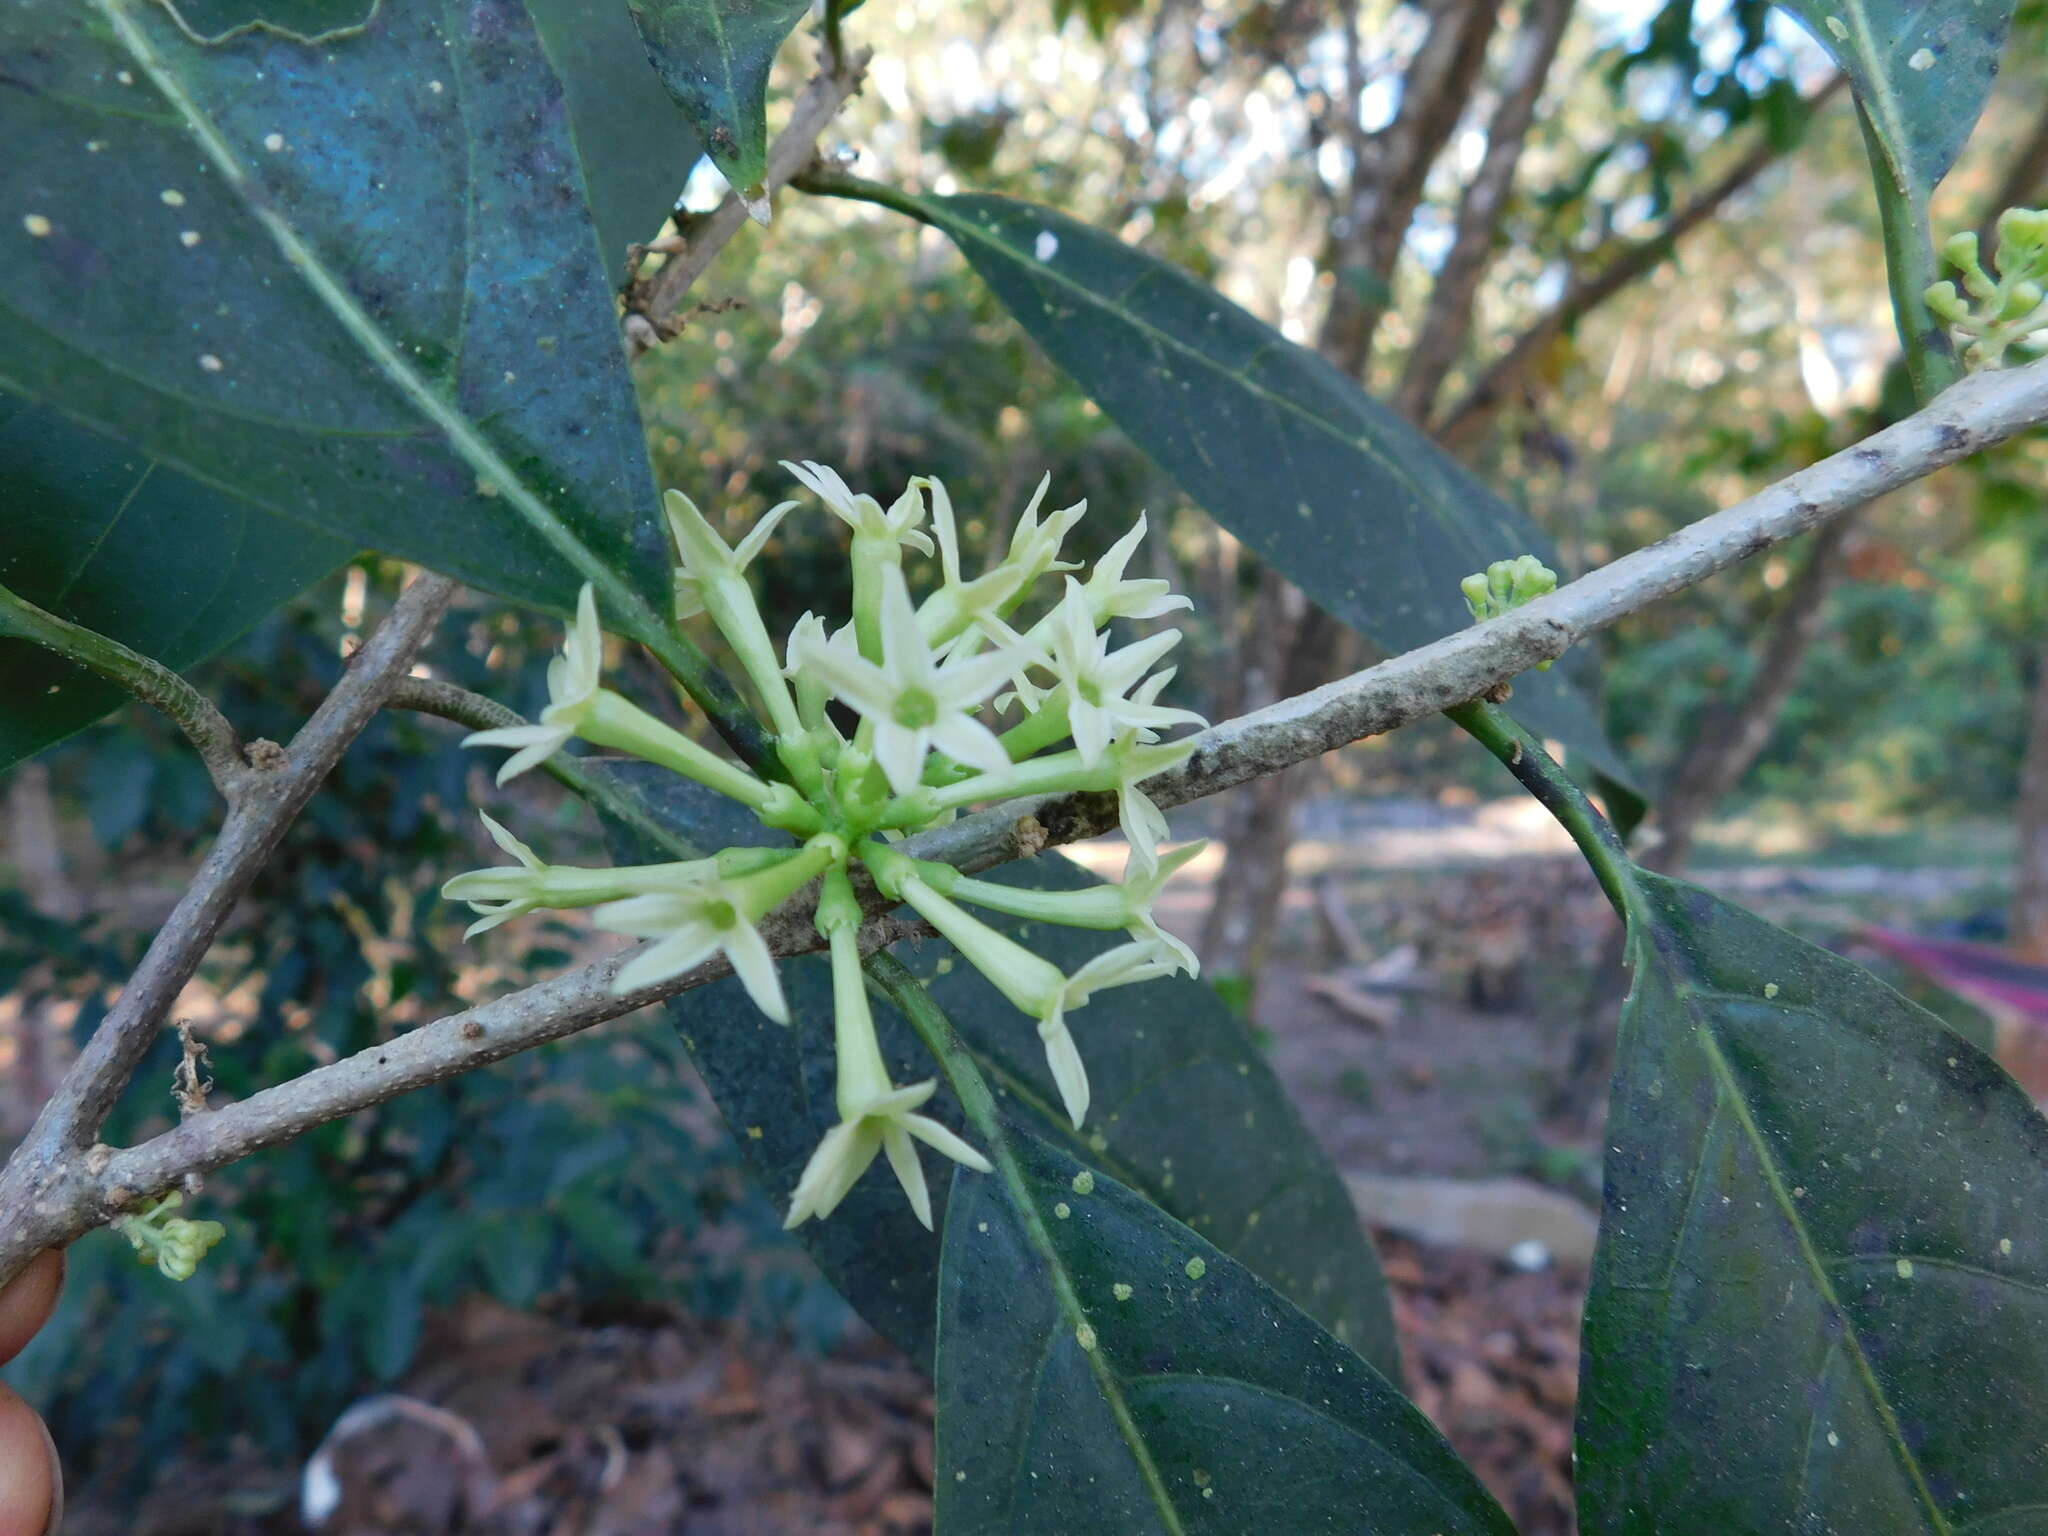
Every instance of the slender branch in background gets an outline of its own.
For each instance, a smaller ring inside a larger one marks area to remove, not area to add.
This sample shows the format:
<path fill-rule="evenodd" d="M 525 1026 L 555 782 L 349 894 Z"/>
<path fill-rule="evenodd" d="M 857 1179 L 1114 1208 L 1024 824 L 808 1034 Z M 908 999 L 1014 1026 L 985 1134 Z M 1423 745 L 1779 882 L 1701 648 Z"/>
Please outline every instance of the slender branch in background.
<path fill-rule="evenodd" d="M 2048 361 L 1967 379 L 1925 410 L 1755 496 L 1499 618 L 1198 735 L 1189 760 L 1144 785 L 1155 802 L 1169 807 L 1264 776 L 1345 744 L 1469 703 L 1621 618 L 1820 525 L 1879 495 L 2048 421 Z M 87 1152 L 89 1142 L 177 989 L 164 993 L 173 954 L 189 968 L 227 913 L 216 897 L 195 907 L 189 895 L 1 1178 L 0 1206 L 13 1220 L 0 1234 L 0 1285 L 43 1248 L 66 1243 L 125 1206 L 198 1172 L 421 1085 L 566 1034 L 726 974 L 717 964 L 621 999 L 609 986 L 631 951 L 478 1006 L 184 1124 L 132 1150 Z M 424 576 L 408 591 L 265 785 L 229 818 L 273 817 L 270 842 L 374 709 L 384 702 L 449 596 L 449 583 Z M 975 871 L 1110 829 L 1118 819 L 1114 795 L 1078 794 L 1011 801 L 906 841 L 903 852 Z M 771 951 L 784 956 L 822 947 L 802 897 L 773 912 L 761 927 Z M 928 930 L 886 918 L 864 927 L 863 940 L 879 947 Z M 220 844 L 192 889 L 219 888 L 251 871 L 240 862 L 218 870 Z M 469 711 L 472 706 L 434 690 L 436 700 Z M 262 854 L 251 831 L 235 846 Z"/>
<path fill-rule="evenodd" d="M 1798 573 L 1770 617 L 1749 683 L 1738 700 L 1708 704 L 1657 803 L 1656 823 L 1663 840 L 1645 853 L 1644 863 L 1660 871 L 1676 874 L 1690 859 L 1699 825 L 1717 803 L 1734 789 L 1769 744 L 1780 715 L 1799 678 L 1807 653 L 1822 631 L 1827 599 L 1846 571 L 1849 545 L 1867 510 L 1867 506 L 1833 522 L 1815 538 Z M 2048 110 L 2044 112 L 2008 167 L 1984 211 L 1984 227 L 1994 230 L 1998 213 L 2025 200 L 2048 172 Z"/>
<path fill-rule="evenodd" d="M 1391 124 L 1365 141 L 1370 153 L 1352 162 L 1347 204 L 1334 222 L 1323 266 L 1337 277 L 1318 347 L 1332 361 L 1356 375 L 1363 370 L 1384 305 L 1381 298 L 1362 290 L 1354 278 L 1365 273 L 1391 287 L 1397 259 L 1432 165 L 1454 132 L 1484 63 L 1486 48 L 1499 18 L 1500 0 L 1438 0 L 1427 36 L 1403 79 L 1400 109 Z M 1346 102 L 1345 111 L 1357 113 L 1359 101 Z"/>
<path fill-rule="evenodd" d="M 1465 451 L 1532 365 L 1561 334 L 1661 264 L 1684 237 L 1714 217 L 1724 205 L 1784 156 L 1785 149 L 1766 137 L 1710 186 L 1699 192 L 1655 234 L 1634 245 L 1595 272 L 1574 277 L 1559 302 L 1522 332 L 1497 359 L 1485 368 L 1454 406 L 1439 414 L 1431 424 L 1432 435 L 1454 452 Z M 1837 72 L 1805 101 L 1808 113 L 1818 109 L 1846 85 L 1846 77 Z"/>
<path fill-rule="evenodd" d="M 559 751 L 541 763 L 540 768 L 596 810 L 628 826 L 679 860 L 695 859 L 711 851 L 695 847 L 649 813 L 642 804 L 601 777 L 584 771 L 584 759 Z M 480 731 L 528 725 L 526 718 L 491 699 L 443 681 L 407 677 L 399 682 L 387 701 L 388 706 L 438 716 Z"/>
<path fill-rule="evenodd" d="M 1396 408 L 1411 421 L 1425 422 L 1471 330 L 1475 293 L 1492 260 L 1503 212 L 1509 199 L 1529 130 L 1572 11 L 1573 0 L 1533 0 L 1518 30 L 1500 87 L 1500 100 L 1489 123 L 1483 160 L 1461 197 L 1451 248 L 1434 280 L 1426 313 L 1407 359 L 1395 399 Z"/>
<path fill-rule="evenodd" d="M 1689 859 L 1699 824 L 1714 805 L 1733 789 L 1768 744 L 1781 712 L 1799 678 L 1805 657 L 1821 629 L 1828 597 L 1843 571 L 1862 508 L 1833 520 L 1816 535 L 1797 574 L 1774 615 L 1750 683 L 1737 699 L 1720 701 L 1705 710 L 1676 772 L 1657 800 L 1656 823 L 1662 840 L 1645 855 L 1644 862 L 1655 869 L 1675 874 Z"/>
<path fill-rule="evenodd" d="M 112 1107 L 162 1027 L 163 1019 L 291 822 L 350 743 L 374 716 L 444 612 L 457 584 L 443 576 L 424 572 L 412 582 L 289 747 L 254 761 L 211 851 L 116 1001 L 61 1082 L 0 1177 L 0 1209 L 19 1214 L 34 1204 L 23 1196 L 66 1160 L 74 1159 L 94 1142 Z"/>
<path fill-rule="evenodd" d="M 620 968 L 645 946 L 636 947 L 428 1024 L 232 1104 L 187 1119 L 175 1128 L 134 1147 L 115 1152 L 77 1188 L 100 1209 L 111 1210 L 175 1183 L 187 1173 L 205 1173 L 319 1126 L 453 1076 L 571 1035 L 688 990 L 731 976 L 731 965 L 721 956 L 657 986 L 615 995 L 611 985 Z M 884 916 L 866 922 L 859 936 L 865 954 L 908 939 L 929 936 L 934 930 L 921 921 Z M 776 952 L 784 955 L 823 947 L 813 931 L 802 941 L 785 934 Z M 0 1238 L 0 1271 L 13 1250 L 10 1240 Z"/>
<path fill-rule="evenodd" d="M 55 616 L 0 585 L 0 633 L 42 646 L 102 675 L 170 718 L 191 742 L 223 797 L 232 802 L 249 770 L 237 731 L 215 705 L 177 673 L 115 640 Z"/>
<path fill-rule="evenodd" d="M 1946 392 L 1930 407 L 1760 492 L 1495 620 L 1460 631 L 1353 675 L 1197 734 L 1195 752 L 1181 766 L 1145 783 L 1146 794 L 1162 806 L 1179 804 L 1258 778 L 1364 737 L 1385 733 L 1484 694 L 1634 612 L 1830 521 L 1883 494 L 2048 421 L 2048 359 L 2018 369 L 1978 374 Z M 1117 820 L 1114 797 L 1080 794 L 1017 801 L 920 834 L 902 845 L 912 855 L 977 869 L 1112 828 Z"/>
<path fill-rule="evenodd" d="M 669 254 L 662 267 L 647 278 L 633 281 L 626 290 L 624 327 L 629 354 L 636 357 L 675 333 L 673 320 L 692 286 L 746 222 L 748 215 L 736 194 L 729 192 L 714 211 L 694 222 L 681 250 Z M 783 187 L 813 159 L 818 138 L 849 99 L 860 90 L 872 51 L 863 49 L 844 59 L 831 56 L 798 96 L 789 122 L 771 147 L 765 184 L 769 195 Z"/>

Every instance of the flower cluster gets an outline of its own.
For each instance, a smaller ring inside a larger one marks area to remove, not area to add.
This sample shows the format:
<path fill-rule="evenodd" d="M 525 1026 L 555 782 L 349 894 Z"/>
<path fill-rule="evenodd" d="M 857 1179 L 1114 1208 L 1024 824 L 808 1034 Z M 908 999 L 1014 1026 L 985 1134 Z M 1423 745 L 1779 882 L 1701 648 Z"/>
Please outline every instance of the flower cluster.
<path fill-rule="evenodd" d="M 1942 244 L 1943 259 L 1960 276 L 1961 288 L 1953 281 L 1941 281 L 1926 289 L 1925 298 L 1930 309 L 1967 341 L 1963 357 L 1971 367 L 1994 368 L 2001 366 L 2009 349 L 2048 328 L 2048 210 L 2008 209 L 1996 221 L 1998 276 L 1992 277 L 1981 261 L 1977 234 L 1961 231 Z"/>
<path fill-rule="evenodd" d="M 166 1277 L 176 1281 L 189 1280 L 206 1253 L 226 1235 L 223 1224 L 213 1221 L 195 1221 L 169 1214 L 182 1206 L 184 1194 L 173 1190 L 140 1215 L 117 1218 L 112 1226 L 129 1240 L 142 1263 L 155 1266 Z"/>
<path fill-rule="evenodd" d="M 472 935 L 537 908 L 591 907 L 600 928 L 648 941 L 616 974 L 617 991 L 648 988 L 723 954 L 759 1008 L 781 1024 L 790 1014 L 760 919 L 815 880 L 817 928 L 831 954 L 838 1122 L 817 1147 L 792 1194 L 787 1224 L 829 1215 L 878 1156 L 885 1156 L 920 1221 L 931 1224 L 929 1195 L 915 1142 L 985 1172 L 983 1155 L 921 1109 L 937 1083 L 895 1084 L 880 1052 L 863 980 L 857 870 L 888 900 L 909 904 L 1035 1023 L 1066 1112 L 1078 1129 L 1089 1106 L 1089 1079 L 1067 1017 L 1102 990 L 1197 968 L 1193 952 L 1152 920 L 1159 889 L 1201 846 L 1162 853 L 1166 820 L 1142 786 L 1193 750 L 1161 734 L 1202 718 L 1158 701 L 1173 672 L 1160 666 L 1181 637 L 1171 628 L 1119 647 L 1109 636 L 1112 621 L 1154 619 L 1190 604 L 1162 580 L 1125 575 L 1146 529 L 1143 516 L 1088 573 L 1059 556 L 1086 503 L 1040 515 L 1049 476 L 1018 521 L 1005 552 L 981 575 L 965 576 L 953 503 L 939 481 L 918 477 L 887 508 L 819 463 L 784 466 L 851 531 L 853 614 L 837 629 L 809 613 L 775 646 L 745 574 L 794 501 L 776 507 L 733 547 L 680 491 L 667 493 L 677 623 L 708 617 L 739 664 L 774 743 L 771 763 L 761 775 L 710 750 L 602 685 L 603 633 L 588 586 L 562 653 L 549 667 L 550 700 L 537 723 L 475 733 L 469 744 L 516 749 L 497 774 L 500 785 L 578 739 L 660 764 L 737 800 L 796 845 L 727 848 L 709 859 L 595 870 L 550 866 L 488 816 L 489 834 L 516 863 L 457 876 L 443 890 L 481 914 Z M 972 878 L 892 845 L 977 803 L 1077 789 L 1116 794 L 1129 852 L 1123 883 L 1067 893 L 1025 890 Z M 1034 920 L 1127 934 L 1128 939 L 1068 975 L 970 911 L 973 906 Z M 919 598 L 905 569 L 906 549 L 924 558 L 930 588 Z M 1052 578 L 1058 598 L 1027 613 Z"/>

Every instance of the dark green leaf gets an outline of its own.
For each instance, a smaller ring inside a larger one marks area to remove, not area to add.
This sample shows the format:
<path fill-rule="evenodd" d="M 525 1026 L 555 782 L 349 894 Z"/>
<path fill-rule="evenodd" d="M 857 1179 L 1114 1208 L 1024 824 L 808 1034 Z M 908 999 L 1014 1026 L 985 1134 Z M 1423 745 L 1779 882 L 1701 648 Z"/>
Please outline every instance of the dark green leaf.
<path fill-rule="evenodd" d="M 0 585 L 180 669 L 233 641 L 267 611 L 347 558 L 350 546 L 278 522 L 47 408 L 0 395 Z M 28 642 L 0 639 L 0 769 L 80 729 L 128 699 L 122 690 Z"/>
<path fill-rule="evenodd" d="M 429 0 L 382 7 L 366 27 L 341 29 L 317 44 L 265 27 L 202 43 L 169 7 L 127 0 L 26 0 L 0 16 L 13 148 L 0 172 L 12 254 L 0 268 L 0 304 L 14 335 L 0 363 L 0 388 L 50 405 L 290 528 L 258 535 L 265 547 L 339 540 L 412 558 L 518 599 L 566 609 L 583 578 L 596 579 L 616 627 L 650 631 L 664 579 L 654 492 L 561 89 L 517 0 Z"/>
<path fill-rule="evenodd" d="M 350 526 L 332 538 L 217 479 L 203 483 L 120 442 L 16 397 L 0 403 L 0 585 L 181 670 L 236 639 L 266 612 L 347 558 L 363 541 Z M 698 151 L 694 137 L 649 70 L 629 17 L 618 7 L 588 8 L 577 0 L 530 0 L 530 9 L 566 95 L 568 125 L 585 179 L 605 264 L 616 276 L 627 244 L 657 232 Z M 22 642 L 0 641 L 0 693 L 10 704 L 0 716 L 0 769 L 54 742 L 125 701 L 120 690 Z M 335 19 L 329 0 L 303 5 L 299 16 L 276 0 L 222 0 L 181 11 L 195 31 L 211 37 L 263 16 L 303 31 Z M 171 213 L 145 187 L 144 208 L 151 228 L 170 220 Z M 160 252 L 138 258 L 144 267 L 174 260 L 162 239 Z M 624 460 L 615 479 L 630 486 L 638 475 Z"/>
<path fill-rule="evenodd" d="M 647 56 L 630 16 L 621 5 L 580 0 L 527 0 L 527 7 L 565 94 L 569 121 L 607 275 L 620 278 L 628 245 L 653 240 L 670 214 L 702 149 L 696 135 L 648 66 Z"/>
<path fill-rule="evenodd" d="M 1471 623 L 1458 582 L 1495 560 L 1531 552 L 1555 566 L 1556 552 L 1542 532 L 1421 434 L 1318 355 L 1292 342 L 1191 275 L 1060 212 L 991 194 L 915 197 L 863 183 L 820 184 L 887 203 L 946 232 L 1019 322 L 1129 436 L 1200 504 L 1337 618 L 1395 652 L 1419 646 Z M 1581 655 L 1516 680 L 1514 712 L 1540 734 L 1557 738 L 1618 779 L 1631 775 L 1601 733 L 1586 682 L 1589 660 Z"/>
<path fill-rule="evenodd" d="M 1748 1532 L 1967 1533 L 2012 1536 L 2048 1531 L 2048 1209 L 2048 1126 L 1998 1065 L 1863 971 L 1693 887 L 1635 871 L 1634 994 L 1626 1009 L 1608 1133 L 1606 1209 L 1587 1311 L 1578 1464 L 1581 1519 L 1589 1536 Z"/>
<path fill-rule="evenodd" d="M 766 97 L 770 72 L 777 50 L 809 8 L 809 0 L 626 0 L 651 61 L 667 89 L 696 126 L 710 157 L 734 187 L 751 192 L 761 187 L 767 174 Z"/>
<path fill-rule="evenodd" d="M 1860 105 L 1876 131 L 1899 189 L 1921 203 L 1945 176 L 1971 134 L 1991 90 L 2014 11 L 2014 0 L 1780 0 L 1848 74 Z"/>
<path fill-rule="evenodd" d="M 1512 1535 L 1507 1518 L 1413 1403 L 1240 1264 L 1112 1179 L 1023 1134 L 1013 1138 L 1022 1198 L 1002 1175 L 957 1174 L 946 1220 L 939 1312 L 936 1525 L 953 1536 L 1143 1536 L 1147 1533 L 1373 1533 L 1378 1536 Z"/>
<path fill-rule="evenodd" d="M 1399 1357 L 1385 1281 L 1341 1181 L 1301 1122 L 1240 1021 L 1201 983 L 1179 978 L 1108 992 L 1072 1019 L 1089 1068 L 1096 1104 L 1082 1133 L 1073 1132 L 1060 1108 L 1033 1025 L 941 941 L 909 947 L 902 959 L 932 987 L 995 1088 L 1008 1118 L 1129 1184 L 1239 1258 L 1389 1376 L 1399 1376 Z M 835 1122 L 829 967 L 817 956 L 781 962 L 795 1025 L 773 1026 L 730 981 L 684 994 L 669 1005 L 671 1017 L 771 1198 L 784 1202 L 820 1136 Z M 930 1355 L 937 1243 L 915 1220 L 887 1172 L 877 1168 L 830 1220 L 807 1223 L 798 1233 L 838 1288 L 875 1326 L 922 1359 Z M 644 764 L 607 763 L 603 769 L 700 850 L 768 840 L 733 803 Z M 1122 936 L 1089 933 L 981 914 L 1069 971 Z M 899 1082 L 931 1077 L 934 1065 L 905 1020 L 879 1000 L 875 1008 L 884 1054 Z M 1052 889 L 1094 884 L 1093 876 L 1053 854 L 989 876 Z"/>

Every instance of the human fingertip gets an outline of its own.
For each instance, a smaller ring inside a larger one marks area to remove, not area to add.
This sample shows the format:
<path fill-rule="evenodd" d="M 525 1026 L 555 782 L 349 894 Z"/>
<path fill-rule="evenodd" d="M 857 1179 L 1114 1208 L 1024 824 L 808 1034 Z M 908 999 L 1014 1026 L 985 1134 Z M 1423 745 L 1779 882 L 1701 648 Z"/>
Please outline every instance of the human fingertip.
<path fill-rule="evenodd" d="M 65 1269 L 65 1257 L 62 1250 L 47 1250 L 34 1258 L 20 1275 L 0 1292 L 0 1364 L 12 1359 L 47 1322 L 54 1309 L 62 1286 Z"/>
<path fill-rule="evenodd" d="M 0 1386 L 0 1536 L 54 1536 L 62 1521 L 62 1479 L 54 1443 L 40 1417 L 15 1392 Z"/>

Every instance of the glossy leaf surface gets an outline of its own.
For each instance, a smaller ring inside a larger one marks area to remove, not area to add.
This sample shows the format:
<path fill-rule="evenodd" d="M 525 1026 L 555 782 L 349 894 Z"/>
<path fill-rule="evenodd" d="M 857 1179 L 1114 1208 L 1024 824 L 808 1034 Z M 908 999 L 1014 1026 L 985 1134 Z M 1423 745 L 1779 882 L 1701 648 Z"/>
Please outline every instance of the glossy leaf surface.
<path fill-rule="evenodd" d="M 1696 888 L 1635 870 L 1634 991 L 1627 1007 L 1608 1130 L 1606 1207 L 1586 1316 L 1578 1469 L 1581 1521 L 1588 1536 L 1679 1536 L 1737 1531 L 1935 1533 L 2022 1536 L 2048 1531 L 2048 1234 L 2048 1125 L 1998 1065 L 1862 970 Z"/>
<path fill-rule="evenodd" d="M 1991 92 L 2015 8 L 2013 0 L 1780 0 L 1847 74 L 1902 191 L 1921 200 L 1944 178 L 1969 138 Z"/>
<path fill-rule="evenodd" d="M 1241 1265 L 1098 1170 L 1021 1133 L 1011 1140 L 1018 1177 L 958 1173 L 945 1224 L 938 1348 L 937 1527 L 953 1536 L 1143 1536 L 1149 1533 L 1373 1533 L 1378 1536 L 1510 1536 L 1508 1519 L 1412 1402 Z"/>
<path fill-rule="evenodd" d="M 0 305 L 14 335 L 0 365 L 0 386 L 119 437 L 169 468 L 288 525 L 276 541 L 316 535 L 411 558 L 519 600 L 566 609 L 586 576 L 617 597 L 661 598 L 662 566 L 653 487 L 561 89 L 523 7 L 512 0 L 437 0 L 390 6 L 311 41 L 261 25 L 202 39 L 170 7 L 128 0 L 26 0 L 0 19 L 14 149 L 0 168 L 0 202 L 10 209 Z"/>
<path fill-rule="evenodd" d="M 252 375 L 222 383 L 216 398 L 186 400 L 193 422 L 177 423 L 178 391 L 213 373 L 190 348 L 164 362 L 161 346 L 145 353 L 169 396 L 159 423 L 193 459 L 181 468 L 19 395 L 0 407 L 0 583 L 180 669 L 207 656 L 366 542 L 456 564 L 431 525 L 402 536 L 361 520 L 396 510 L 350 507 L 358 492 L 405 498 L 405 507 L 489 545 L 510 512 L 463 490 L 477 478 L 454 463 L 427 464 L 417 422 L 344 462 L 312 463 L 347 446 L 318 417 L 331 403 L 302 401 L 286 359 L 264 350 Z M 195 157 L 167 116 L 131 143 L 170 168 L 156 178 L 100 177 L 116 148 L 79 103 L 25 96 L 17 110 L 52 159 L 0 173 L 51 225 L 39 242 L 17 225 L 20 265 L 8 307 L 34 302 L 35 262 L 52 261 L 99 306 L 75 336 L 38 338 L 53 358 L 49 398 L 125 433 L 122 367 L 105 387 L 68 388 L 65 349 L 112 357 L 124 307 L 141 308 L 167 272 L 197 280 L 191 303 L 214 307 L 215 335 L 303 320 L 317 336 L 333 323 L 283 294 L 233 296 L 239 282 L 276 282 L 275 250 L 246 218 L 201 222 L 183 171 Z M 657 231 L 697 151 L 694 138 L 649 71 L 629 18 L 616 8 L 531 0 L 549 60 L 522 51 L 519 71 L 541 124 L 566 123 L 609 265 L 617 271 L 627 242 Z M 338 193 L 408 151 L 391 139 L 397 116 L 358 123 L 342 80 L 325 93 L 296 90 L 249 153 L 266 160 L 309 162 L 275 181 L 288 216 L 355 255 L 340 265 L 365 303 L 396 284 L 433 237 L 460 241 L 464 182 L 488 167 L 448 157 L 426 171 L 443 216 L 417 215 L 417 240 L 374 234 L 391 220 L 380 198 L 352 211 Z M 8 705 L 0 720 L 0 766 L 38 750 L 122 702 L 118 691 L 31 647 L 0 641 Z M 633 456 L 633 410 L 592 329 L 582 344 L 617 418 L 594 435 L 616 463 L 545 427 L 546 398 L 507 419 L 542 457 L 620 508 L 652 498 Z M 303 31 L 336 21 L 336 7 L 212 0 L 180 12 L 195 33 L 215 37 L 258 20 Z M 85 19 L 73 17 L 108 113 L 151 94 Z M 554 162 L 553 237 L 572 251 L 584 226 L 569 168 Z M 464 331 L 538 321 L 569 312 L 523 279 L 512 289 L 544 307 L 461 321 Z M 30 51 L 37 28 L 62 30 L 52 8 L 24 8 L 4 27 L 10 58 Z M 443 55 L 416 88 L 457 105 L 467 87 Z M 448 305 L 463 303 L 463 254 L 419 266 L 445 275 Z M 572 282 L 587 330 L 607 315 L 587 274 Z M 192 54 L 224 87 L 236 66 L 226 45 Z M 309 73 L 317 52 L 270 36 L 268 48 Z M 299 507 L 294 480 L 310 473 L 332 503 Z M 343 32 L 331 47 L 392 53 L 404 47 Z M 81 158 L 93 175 L 71 189 L 50 173 Z M 376 401 L 390 396 L 389 383 L 365 376 L 349 388 Z M 467 574 L 494 582 L 485 549 L 467 551 Z M 31 64 L 21 74 L 54 88 L 69 75 Z M 489 394 L 455 368 L 449 383 L 483 403 Z M 532 216 L 516 199 L 500 198 L 494 212 L 507 220 Z M 17 365 L 0 364 L 0 388 L 27 389 Z M 230 353 L 214 350 L 220 379 L 228 381 Z M 235 441 L 210 447 L 197 438 L 217 430 Z M 407 477 L 433 468 L 431 494 Z M 44 298 L 62 302 L 63 273 Z M 549 166 L 545 133 L 535 167 Z M 86 210 L 112 198 L 116 213 Z"/>
<path fill-rule="evenodd" d="M 177 668 L 187 667 L 232 642 L 268 611 L 348 558 L 352 546 L 280 521 L 178 473 L 107 436 L 17 397 L 0 396 L 0 586 Z M 29 642 L 0 638 L 0 770 L 91 723 L 129 699 L 121 689 Z"/>
<path fill-rule="evenodd" d="M 767 169 L 766 100 L 769 77 L 776 52 L 810 7 L 808 0 L 627 0 L 651 61 L 667 89 L 695 124 L 709 156 L 733 186 L 747 191 L 762 185 Z"/>

